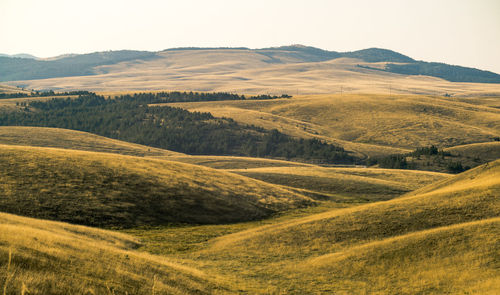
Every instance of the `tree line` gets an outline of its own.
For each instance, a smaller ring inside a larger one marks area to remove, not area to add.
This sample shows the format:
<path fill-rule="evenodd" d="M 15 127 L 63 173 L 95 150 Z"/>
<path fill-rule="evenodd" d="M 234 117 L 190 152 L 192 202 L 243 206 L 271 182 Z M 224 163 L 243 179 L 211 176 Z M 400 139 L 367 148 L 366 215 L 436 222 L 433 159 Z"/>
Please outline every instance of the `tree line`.
<path fill-rule="evenodd" d="M 210 113 L 190 112 L 183 109 L 166 106 L 150 106 L 148 104 L 162 102 L 166 98 L 187 100 L 200 97 L 207 99 L 207 94 L 178 92 L 174 93 L 147 93 L 119 96 L 112 99 L 92 93 L 80 95 L 76 98 L 55 98 L 45 101 L 32 101 L 24 108 L 16 112 L 6 111 L 0 114 L 0 126 L 32 126 L 65 128 L 93 133 L 103 136 L 189 154 L 208 155 L 230 155 L 277 158 L 322 163 L 340 163 L 345 164 L 354 163 L 357 159 L 340 147 L 326 143 L 316 139 L 295 139 L 276 130 L 267 130 L 256 126 L 240 124 L 231 119 L 214 117 Z M 222 94 L 211 94 L 219 98 Z"/>

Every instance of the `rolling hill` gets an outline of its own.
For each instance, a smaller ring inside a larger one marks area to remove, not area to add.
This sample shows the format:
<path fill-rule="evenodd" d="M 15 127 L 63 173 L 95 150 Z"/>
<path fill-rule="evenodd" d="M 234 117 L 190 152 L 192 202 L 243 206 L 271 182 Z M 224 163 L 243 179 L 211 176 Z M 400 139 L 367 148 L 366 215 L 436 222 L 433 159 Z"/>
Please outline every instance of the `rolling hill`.
<path fill-rule="evenodd" d="M 372 48 L 350 52 L 337 52 L 299 45 L 259 49 L 237 48 L 176 48 L 157 52 L 123 51 L 100 52 L 88 54 L 63 56 L 47 60 L 40 60 L 4 57 L 0 57 L 0 76 L 2 81 L 9 81 L 8 84 L 33 89 L 113 91 L 164 90 L 222 91 L 255 94 L 269 93 L 276 94 L 309 94 L 350 92 L 430 94 L 442 95 L 446 93 L 454 95 L 498 95 L 500 91 L 500 75 L 490 72 L 438 63 L 428 63 L 414 60 L 408 56 L 386 49 Z M 489 82 L 487 84 L 470 82 Z"/>
<path fill-rule="evenodd" d="M 108 228 L 113 227 L 126 228 L 144 225 L 165 225 L 169 223 L 222 223 L 261 219 L 283 210 L 314 204 L 314 201 L 302 195 L 282 188 L 244 177 L 204 167 L 175 162 L 112 154 L 46 148 L 0 145 L 1 187 L 0 211 L 26 216 Z"/>
<path fill-rule="evenodd" d="M 491 142 L 500 136 L 500 112 L 498 108 L 474 104 L 472 99 L 465 102 L 453 98 L 418 95 L 331 94 L 325 95 L 296 96 L 291 99 L 283 99 L 256 101 L 234 101 L 175 103 L 166 105 L 184 108 L 191 111 L 209 112 L 216 116 L 230 117 L 241 123 L 252 124 L 269 129 L 275 128 L 286 134 L 306 138 L 316 138 L 342 146 L 345 150 L 357 152 L 358 156 L 376 156 L 409 152 L 417 147 L 436 146 L 445 147 L 482 142 Z"/>
<path fill-rule="evenodd" d="M 493 294 L 498 291 L 499 261 L 498 232 L 500 205 L 500 161 L 495 161 L 420 189 L 396 199 L 343 209 L 338 209 L 261 226 L 217 238 L 210 242 L 205 249 L 196 252 L 195 261 L 203 262 L 205 270 L 212 270 L 228 276 L 235 273 L 232 277 L 246 286 L 251 293 L 266 294 L 266 286 L 275 293 L 300 294 L 312 292 L 350 294 L 381 293 L 413 294 L 417 291 L 422 293 Z"/>
<path fill-rule="evenodd" d="M 176 156 L 182 156 L 183 154 L 171 151 L 156 148 L 117 140 L 104 137 L 85 132 L 59 128 L 37 127 L 7 126 L 0 126 L 0 144 L 40 147 L 47 147 L 67 149 L 86 151 L 112 153 L 135 156 L 165 157 Z"/>

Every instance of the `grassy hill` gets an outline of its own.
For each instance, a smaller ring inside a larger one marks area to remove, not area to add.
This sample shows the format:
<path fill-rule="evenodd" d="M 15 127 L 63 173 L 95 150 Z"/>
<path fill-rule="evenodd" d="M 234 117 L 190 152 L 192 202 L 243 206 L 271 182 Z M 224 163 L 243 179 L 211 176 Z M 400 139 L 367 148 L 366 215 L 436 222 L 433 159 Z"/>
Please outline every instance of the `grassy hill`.
<path fill-rule="evenodd" d="M 309 138 L 313 137 L 337 144 L 347 150 L 357 152 L 357 156 L 377 156 L 409 152 L 418 147 L 431 146 L 446 147 L 481 142 L 490 142 L 500 136 L 500 109 L 474 104 L 472 99 L 467 102 L 447 97 L 404 95 L 337 94 L 331 95 L 296 96 L 291 99 L 281 99 L 269 101 L 237 101 L 184 103 L 168 104 L 172 106 L 185 108 L 191 111 L 209 112 L 216 116 L 230 117 L 239 122 L 255 125 L 270 129 L 275 128 L 284 133 L 299 137 Z"/>
<path fill-rule="evenodd" d="M 414 294 L 415 290 L 422 293 L 493 294 L 498 291 L 498 232 L 500 205 L 500 161 L 496 161 L 431 185 L 396 199 L 343 209 L 337 209 L 303 217 L 287 219 L 222 236 L 211 241 L 199 250 L 182 255 L 192 260 L 193 265 L 200 263 L 205 271 L 213 271 L 232 279 L 236 285 L 250 293 L 259 294 L 277 293 L 300 294 L 315 292 L 322 294 L 334 293 L 347 294 L 384 293 Z"/>
<path fill-rule="evenodd" d="M 85 132 L 58 128 L 36 127 L 8 126 L 0 126 L 0 144 L 9 145 L 16 145 L 40 147 L 48 147 L 88 151 L 112 153 L 135 156 L 152 156 L 156 157 L 175 156 L 182 156 L 183 154 L 175 152 L 122 141 L 117 140 L 104 137 Z"/>
<path fill-rule="evenodd" d="M 191 294 L 226 294 L 228 290 L 215 278 L 197 270 L 175 263 L 171 260 L 134 251 L 138 244 L 138 240 L 130 236 L 114 232 L 57 222 L 46 221 L 0 213 L 0 275 L 3 294 L 61 294 Z"/>
<path fill-rule="evenodd" d="M 1 145 L 0 149 L 1 189 L 0 211 L 33 217 L 103 227 L 119 227 L 124 228 L 145 225 L 164 225 L 170 223 L 214 223 L 235 222 L 265 218 L 277 212 L 314 203 L 311 199 L 282 188 L 233 174 L 208 168 L 175 162 L 111 154 L 43 148 Z"/>
<path fill-rule="evenodd" d="M 482 161 L 488 162 L 493 161 L 500 158 L 500 142 L 496 141 L 497 142 L 491 142 L 479 143 L 464 145 L 456 146 L 445 149 L 445 151 L 449 152 L 454 155 L 457 155 L 463 158 L 467 158 L 472 160 L 476 159 L 480 159 Z"/>

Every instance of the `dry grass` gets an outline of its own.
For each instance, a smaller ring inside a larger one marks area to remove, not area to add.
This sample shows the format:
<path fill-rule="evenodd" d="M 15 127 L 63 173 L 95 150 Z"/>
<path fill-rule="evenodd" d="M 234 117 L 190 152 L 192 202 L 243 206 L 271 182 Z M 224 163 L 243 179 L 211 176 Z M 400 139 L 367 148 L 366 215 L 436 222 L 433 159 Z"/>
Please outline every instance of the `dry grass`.
<path fill-rule="evenodd" d="M 500 244 L 498 240 L 500 233 L 500 217 L 467 223 L 418 232 L 365 244 L 336 253 L 315 257 L 295 266 L 289 271 L 294 272 L 302 279 L 291 279 L 292 285 L 290 289 L 300 290 L 300 285 L 305 281 L 313 282 L 317 292 L 330 292 L 350 294 L 468 294 L 497 294 L 500 290 Z"/>
<path fill-rule="evenodd" d="M 195 247 L 193 251 L 181 255 L 206 271 L 218 273 L 225 276 L 235 285 L 249 293 L 258 294 L 285 294 L 376 293 L 393 294 L 398 293 L 413 294 L 412 289 L 427 293 L 498 293 L 498 220 L 500 209 L 500 160 L 447 179 L 408 195 L 392 200 L 289 219 L 252 228 L 216 238 L 202 247 Z"/>
<path fill-rule="evenodd" d="M 268 129 L 273 128 L 294 136 L 307 138 L 314 137 L 343 146 L 346 150 L 355 151 L 359 155 L 377 156 L 404 152 L 432 144 L 442 147 L 448 147 L 472 143 L 493 141 L 494 137 L 500 137 L 500 110 L 493 108 L 464 102 L 454 98 L 406 95 L 376 95 L 360 94 L 340 95 L 321 95 L 299 96 L 293 98 L 267 101 L 230 101 L 169 104 L 193 111 L 211 112 L 213 115 L 230 117 L 239 122 L 261 126 Z"/>
<path fill-rule="evenodd" d="M 306 167 L 271 167 L 243 169 L 232 169 L 228 171 L 267 182 L 310 191 L 329 196 L 333 199 L 337 199 L 341 196 L 347 197 L 356 202 L 382 200 L 391 199 L 436 181 L 449 177 L 448 174 L 419 171 L 386 169 L 358 168 L 330 168 L 314 166 Z"/>
<path fill-rule="evenodd" d="M 377 64 L 366 63 L 361 60 L 344 58 L 329 61 L 304 63 L 293 59 L 283 59 L 281 63 L 270 63 L 268 58 L 250 51 L 238 50 L 208 50 L 198 51 L 187 50 L 160 53 L 163 57 L 149 61 L 131 61 L 96 68 L 97 75 L 91 76 L 68 77 L 25 81 L 16 81 L 7 83 L 13 85 L 23 84 L 29 89 L 43 89 L 54 88 L 64 90 L 95 90 L 107 92 L 168 89 L 166 90 L 221 91 L 256 94 L 270 93 L 275 94 L 298 94 L 339 93 L 342 87 L 343 92 L 368 93 L 392 93 L 441 95 L 448 93 L 455 95 L 498 95 L 500 91 L 500 84 L 462 83 L 455 83 L 432 77 L 418 76 L 407 76 L 359 68 L 357 65 L 377 66 Z"/>
<path fill-rule="evenodd" d="M 130 236 L 113 232 L 62 223 L 45 221 L 0 213 L 0 276 L 6 294 L 19 294 L 23 292 L 27 294 L 158 294 L 227 294 L 227 289 L 217 282 L 218 279 L 191 268 L 174 263 L 164 258 L 134 251 L 138 241 Z"/>
<path fill-rule="evenodd" d="M 164 156 L 180 156 L 184 154 L 175 152 L 112 139 L 85 132 L 71 130 L 58 128 L 34 127 L 0 126 L 0 144 L 11 145 L 17 145 L 41 147 L 49 147 L 78 150 L 99 152 L 114 153 L 136 156 L 153 156 L 157 157 Z"/>
<path fill-rule="evenodd" d="M 236 222 L 263 218 L 280 211 L 313 204 L 312 200 L 302 195 L 276 186 L 237 175 L 204 167 L 175 162 L 112 154 L 45 148 L 0 145 L 0 189 L 2 197 L 0 201 L 0 210 L 21 215 L 105 227 L 128 227 L 146 225 L 159 225 L 173 222 L 206 223 Z"/>
<path fill-rule="evenodd" d="M 243 157 L 233 156 L 194 156 L 171 156 L 162 159 L 179 162 L 209 167 L 217 169 L 245 169 L 265 167 L 318 167 L 314 165 L 304 163 L 262 158 Z"/>

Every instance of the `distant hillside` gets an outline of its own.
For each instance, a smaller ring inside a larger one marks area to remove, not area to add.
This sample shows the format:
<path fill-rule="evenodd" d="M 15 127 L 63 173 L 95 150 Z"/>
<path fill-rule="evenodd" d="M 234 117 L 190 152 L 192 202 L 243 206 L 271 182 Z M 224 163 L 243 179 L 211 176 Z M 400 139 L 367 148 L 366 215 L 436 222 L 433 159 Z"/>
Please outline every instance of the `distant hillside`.
<path fill-rule="evenodd" d="M 1 54 L 0 52 L 0 57 L 4 57 L 19 58 L 38 59 L 37 58 L 37 57 L 32 55 L 23 53 L 11 55 L 7 54 Z"/>
<path fill-rule="evenodd" d="M 453 82 L 466 82 L 489 83 L 500 83 L 500 75 L 489 71 L 485 71 L 477 69 L 453 65 L 449 65 L 444 63 L 429 62 L 417 61 L 417 62 L 405 64 L 387 64 L 385 71 L 406 75 L 422 75 L 438 77 Z"/>
<path fill-rule="evenodd" d="M 52 60 L 39 60 L 24 58 L 0 57 L 0 81 L 42 79 L 55 77 L 78 76 L 91 75 L 96 73 L 93 67 L 104 65 L 114 64 L 125 61 L 151 59 L 156 57 L 156 53 L 141 51 L 122 50 L 118 51 L 100 52 L 70 56 L 60 58 Z"/>
<path fill-rule="evenodd" d="M 500 75 L 492 72 L 441 63 L 431 63 L 415 60 L 402 54 L 386 49 L 372 48 L 349 52 L 336 52 L 303 45 L 286 46 L 256 49 L 250 49 L 242 47 L 234 48 L 202 48 L 192 47 L 167 49 L 159 52 L 133 51 L 129 50 L 100 52 L 85 54 L 72 54 L 46 59 L 35 59 L 25 54 L 10 56 L 0 55 L 0 81 L 15 81 L 64 77 L 97 75 L 108 72 L 109 68 L 104 69 L 100 66 L 116 65 L 122 62 L 143 63 L 140 61 L 160 59 L 160 63 L 151 63 L 148 67 L 156 69 L 174 55 L 185 52 L 198 53 L 204 56 L 200 61 L 199 66 L 218 62 L 211 54 L 217 52 L 219 56 L 230 52 L 234 54 L 225 57 L 224 63 L 231 61 L 238 61 L 240 65 L 249 54 L 257 59 L 244 67 L 248 70 L 260 62 L 270 65 L 279 64 L 319 63 L 340 58 L 355 58 L 369 64 L 360 65 L 365 68 L 380 70 L 379 66 L 371 68 L 370 63 L 384 62 L 388 63 L 383 71 L 405 75 L 424 75 L 438 77 L 449 81 L 460 82 L 500 83 Z M 129 69 L 132 65 L 119 68 L 120 72 Z M 212 70 L 215 75 L 220 75 L 220 71 Z M 315 65 L 321 68 L 321 64 Z"/>

